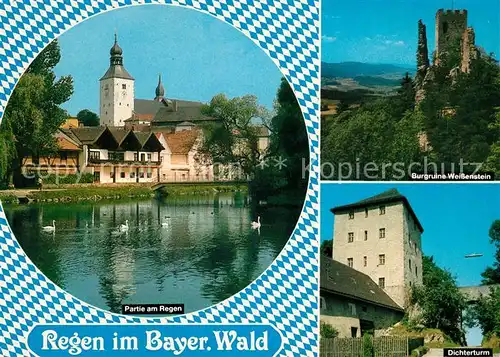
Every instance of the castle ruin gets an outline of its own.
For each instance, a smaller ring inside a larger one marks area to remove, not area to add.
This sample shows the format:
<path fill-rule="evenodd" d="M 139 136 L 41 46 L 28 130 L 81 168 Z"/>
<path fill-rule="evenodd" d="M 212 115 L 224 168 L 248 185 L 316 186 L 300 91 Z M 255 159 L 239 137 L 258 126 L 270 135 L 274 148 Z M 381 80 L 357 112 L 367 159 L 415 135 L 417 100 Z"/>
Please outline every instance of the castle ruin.
<path fill-rule="evenodd" d="M 441 9 L 436 12 L 435 29 L 435 48 L 432 66 L 438 66 L 443 55 L 455 50 L 459 50 L 461 59 L 459 64 L 456 68 L 452 70 L 452 73 L 459 71 L 466 73 L 470 72 L 470 64 L 473 59 L 477 57 L 477 49 L 475 45 L 475 36 L 474 29 L 468 26 L 468 14 L 467 10 L 447 10 Z M 420 19 L 418 25 L 417 69 L 417 74 L 415 79 L 416 91 L 416 100 L 418 104 L 425 96 L 424 90 L 424 86 L 427 81 L 432 80 L 431 75 L 427 40 L 426 27 Z"/>

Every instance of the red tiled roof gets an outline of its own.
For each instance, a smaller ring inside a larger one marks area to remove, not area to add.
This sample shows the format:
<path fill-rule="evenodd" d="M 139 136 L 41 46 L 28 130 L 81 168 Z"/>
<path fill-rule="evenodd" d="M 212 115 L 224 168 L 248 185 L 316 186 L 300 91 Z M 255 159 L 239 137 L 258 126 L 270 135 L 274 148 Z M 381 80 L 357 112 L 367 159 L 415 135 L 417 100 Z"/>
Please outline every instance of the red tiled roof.
<path fill-rule="evenodd" d="M 199 136 L 200 132 L 197 130 L 186 130 L 182 131 L 173 133 L 169 132 L 164 132 L 162 133 L 170 149 L 172 154 L 188 154 L 192 148 L 196 141 Z"/>
<path fill-rule="evenodd" d="M 67 139 L 62 137 L 58 137 L 57 140 L 57 144 L 60 150 L 67 151 L 81 151 L 81 150 L 78 146 L 71 142 Z"/>

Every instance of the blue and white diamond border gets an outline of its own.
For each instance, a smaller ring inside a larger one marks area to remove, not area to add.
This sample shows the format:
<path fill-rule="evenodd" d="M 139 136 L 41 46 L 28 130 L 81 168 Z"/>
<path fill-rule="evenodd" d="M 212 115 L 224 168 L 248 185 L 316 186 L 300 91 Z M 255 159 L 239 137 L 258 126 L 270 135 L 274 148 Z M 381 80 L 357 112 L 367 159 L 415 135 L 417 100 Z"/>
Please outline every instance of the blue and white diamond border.
<path fill-rule="evenodd" d="M 29 356 L 26 340 L 29 330 L 36 323 L 271 323 L 279 329 L 283 337 L 282 356 L 317 356 L 318 352 L 319 230 L 319 164 L 320 37 L 319 32 L 320 0 L 57 0 L 5 0 L 0 3 L 0 119 L 2 116 L 9 97 L 19 78 L 33 59 L 49 42 L 80 22 L 102 12 L 125 6 L 147 4 L 163 4 L 181 6 L 202 11 L 230 24 L 242 32 L 266 52 L 292 85 L 303 112 L 310 143 L 310 181 L 303 210 L 292 236 L 280 255 L 263 274 L 241 292 L 212 307 L 178 317 L 150 319 L 113 314 L 90 305 L 65 292 L 45 277 L 23 252 L 12 233 L 0 204 L 0 349 L 2 355 Z"/>

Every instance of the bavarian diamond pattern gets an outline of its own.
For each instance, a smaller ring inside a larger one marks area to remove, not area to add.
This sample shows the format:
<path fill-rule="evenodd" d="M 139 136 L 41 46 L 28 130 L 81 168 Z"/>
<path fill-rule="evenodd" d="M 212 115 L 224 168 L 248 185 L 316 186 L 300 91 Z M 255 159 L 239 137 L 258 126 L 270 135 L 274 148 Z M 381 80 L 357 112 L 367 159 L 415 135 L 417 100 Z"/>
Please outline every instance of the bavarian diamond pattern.
<path fill-rule="evenodd" d="M 0 3 L 0 119 L 16 82 L 32 60 L 50 41 L 84 19 L 110 9 L 128 5 L 149 4 L 167 4 L 184 6 L 208 13 L 234 26 L 260 46 L 277 65 L 292 85 L 303 111 L 310 142 L 310 180 L 305 204 L 294 233 L 279 256 L 266 271 L 243 291 L 213 307 L 178 317 L 152 319 L 117 315 L 95 308 L 63 291 L 46 278 L 26 256 L 12 234 L 2 207 L 0 206 L 0 347 L 2 355 L 29 356 L 25 339 L 33 323 L 176 323 L 261 322 L 273 324 L 280 330 L 284 338 L 281 356 L 316 356 L 318 352 L 318 268 L 319 262 L 318 217 L 319 207 L 317 197 L 319 185 L 319 119 L 320 64 L 319 51 L 319 0 L 313 0 L 156 0 L 37 0 L 7 0 Z"/>

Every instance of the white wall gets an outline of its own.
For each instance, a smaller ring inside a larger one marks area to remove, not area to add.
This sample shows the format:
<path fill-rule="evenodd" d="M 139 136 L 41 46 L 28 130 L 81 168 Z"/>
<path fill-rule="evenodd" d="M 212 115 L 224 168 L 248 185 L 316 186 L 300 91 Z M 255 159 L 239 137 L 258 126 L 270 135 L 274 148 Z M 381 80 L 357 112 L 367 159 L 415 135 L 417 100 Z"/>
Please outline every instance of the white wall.
<path fill-rule="evenodd" d="M 379 284 L 379 278 L 385 278 L 385 290 L 393 300 L 401 306 L 404 306 L 406 296 L 405 267 L 406 259 L 404 247 L 404 218 L 403 211 L 404 207 L 402 203 L 385 204 L 385 214 L 380 215 L 379 205 L 370 206 L 366 218 L 364 208 L 355 210 L 353 219 L 349 219 L 349 212 L 335 214 L 333 249 L 333 259 L 347 265 L 349 258 L 353 258 L 353 268 L 370 276 L 375 283 Z M 348 243 L 348 232 L 354 232 L 354 242 Z M 379 265 L 379 258 L 381 254 L 385 254 L 385 265 Z M 385 228 L 385 238 L 379 238 L 379 228 Z M 364 266 L 364 256 L 367 256 L 367 267 Z M 368 231 L 368 238 L 365 242 L 365 231 Z"/>
<path fill-rule="evenodd" d="M 100 81 L 100 119 L 101 125 L 118 126 L 124 126 L 124 120 L 129 119 L 132 115 L 134 108 L 134 80 L 118 78 L 109 78 Z M 108 90 L 106 92 L 106 85 L 108 86 Z M 123 89 L 123 85 L 125 85 L 126 89 Z"/>

